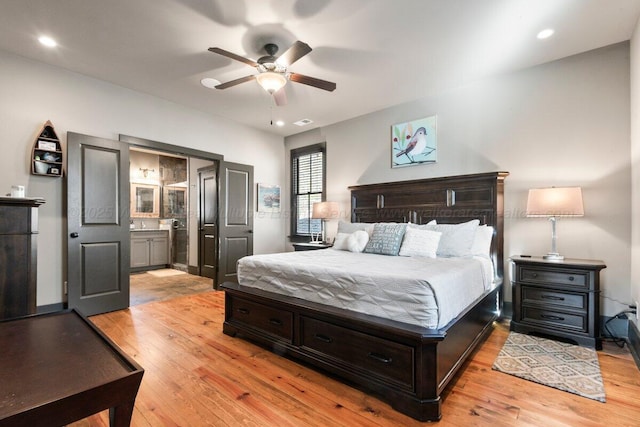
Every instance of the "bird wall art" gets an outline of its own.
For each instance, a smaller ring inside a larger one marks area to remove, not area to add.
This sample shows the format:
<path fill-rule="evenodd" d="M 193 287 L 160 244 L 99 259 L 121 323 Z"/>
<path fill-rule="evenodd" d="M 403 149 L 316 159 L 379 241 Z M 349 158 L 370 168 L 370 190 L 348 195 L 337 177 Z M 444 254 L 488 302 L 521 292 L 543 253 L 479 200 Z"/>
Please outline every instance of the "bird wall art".
<path fill-rule="evenodd" d="M 393 125 L 391 130 L 392 158 L 392 167 L 399 167 L 417 165 L 427 163 L 435 163 L 437 159 L 437 141 L 436 116 L 431 116 L 425 118 L 404 123 Z"/>

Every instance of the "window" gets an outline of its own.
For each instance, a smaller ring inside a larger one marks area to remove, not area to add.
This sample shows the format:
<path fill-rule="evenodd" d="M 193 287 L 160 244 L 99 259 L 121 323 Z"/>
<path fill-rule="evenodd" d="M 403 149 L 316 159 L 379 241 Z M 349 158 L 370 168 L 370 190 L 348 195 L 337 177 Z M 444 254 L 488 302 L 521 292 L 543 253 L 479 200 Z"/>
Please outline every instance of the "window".
<path fill-rule="evenodd" d="M 325 143 L 291 150 L 291 185 L 292 193 L 291 197 L 292 207 L 291 237 L 293 241 L 305 240 L 313 234 L 321 232 L 322 223 L 320 219 L 311 219 L 313 203 L 320 202 L 325 199 Z"/>

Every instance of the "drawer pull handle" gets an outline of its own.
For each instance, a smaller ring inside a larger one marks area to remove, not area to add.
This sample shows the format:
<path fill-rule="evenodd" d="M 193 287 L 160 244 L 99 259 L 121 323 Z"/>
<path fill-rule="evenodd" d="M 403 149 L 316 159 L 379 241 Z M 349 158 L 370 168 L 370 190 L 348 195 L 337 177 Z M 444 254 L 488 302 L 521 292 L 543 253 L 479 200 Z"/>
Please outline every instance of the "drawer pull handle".
<path fill-rule="evenodd" d="M 539 277 L 538 276 L 538 274 L 536 273 L 532 273 L 532 277 L 535 278 Z"/>
<path fill-rule="evenodd" d="M 249 314 L 249 309 L 243 308 L 239 308 L 238 311 L 239 313 L 244 314 Z"/>
<path fill-rule="evenodd" d="M 560 297 L 552 295 L 541 295 L 541 298 L 544 299 L 562 301 L 566 300 L 565 299 L 564 297 Z"/>
<path fill-rule="evenodd" d="M 568 280 L 570 281 L 574 281 L 574 276 L 569 276 Z"/>
<path fill-rule="evenodd" d="M 280 319 L 274 318 L 272 318 L 268 321 L 272 324 L 277 326 L 281 326 L 282 325 L 282 321 Z"/>
<path fill-rule="evenodd" d="M 331 343 L 333 342 L 332 338 L 326 336 L 321 334 L 315 334 L 315 338 L 323 342 L 327 343 Z"/>
<path fill-rule="evenodd" d="M 387 364 L 392 362 L 392 358 L 376 353 L 369 352 L 367 356 L 379 362 Z"/>
<path fill-rule="evenodd" d="M 566 320 L 565 319 L 564 317 L 549 315 L 541 314 L 540 317 L 544 319 L 562 321 Z"/>

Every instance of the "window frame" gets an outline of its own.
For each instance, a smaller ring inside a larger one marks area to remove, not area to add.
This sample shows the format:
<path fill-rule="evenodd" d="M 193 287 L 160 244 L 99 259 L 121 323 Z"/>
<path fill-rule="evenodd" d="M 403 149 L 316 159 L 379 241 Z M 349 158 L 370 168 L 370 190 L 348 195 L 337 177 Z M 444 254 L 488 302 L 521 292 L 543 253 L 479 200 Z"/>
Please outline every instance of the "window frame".
<path fill-rule="evenodd" d="M 326 163 L 327 158 L 326 153 L 326 142 L 319 143 L 290 150 L 290 173 L 291 177 L 290 184 L 290 202 L 291 200 L 290 214 L 291 219 L 290 226 L 290 241 L 295 243 L 302 242 L 307 242 L 311 240 L 311 234 L 298 234 L 298 196 L 302 194 L 295 192 L 298 177 L 294 172 L 294 164 L 300 157 L 316 153 L 322 153 L 322 182 L 321 201 L 326 201 Z"/>

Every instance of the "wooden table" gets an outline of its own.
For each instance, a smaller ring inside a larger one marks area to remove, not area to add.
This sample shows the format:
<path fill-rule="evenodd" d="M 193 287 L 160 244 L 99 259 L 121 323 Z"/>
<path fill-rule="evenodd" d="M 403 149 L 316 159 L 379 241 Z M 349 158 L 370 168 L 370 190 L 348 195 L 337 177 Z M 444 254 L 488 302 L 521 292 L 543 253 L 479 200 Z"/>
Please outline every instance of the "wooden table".
<path fill-rule="evenodd" d="M 144 371 L 141 367 L 125 354 L 87 319 L 73 309 L 55 313 L 26 317 L 0 322 L 0 426 L 60 426 L 84 418 L 108 408 L 111 426 L 129 426 L 137 393 Z"/>

